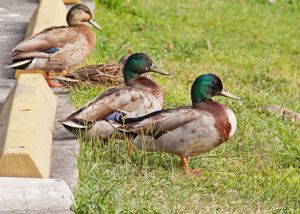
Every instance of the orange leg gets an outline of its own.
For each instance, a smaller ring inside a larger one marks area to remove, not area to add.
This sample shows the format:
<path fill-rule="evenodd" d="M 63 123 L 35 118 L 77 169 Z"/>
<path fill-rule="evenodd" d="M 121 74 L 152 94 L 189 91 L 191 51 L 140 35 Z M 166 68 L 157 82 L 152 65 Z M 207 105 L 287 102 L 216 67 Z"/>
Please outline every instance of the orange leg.
<path fill-rule="evenodd" d="M 56 87 L 61 87 L 62 85 L 58 83 L 53 82 L 50 78 L 49 76 L 49 72 L 45 72 L 46 77 L 45 78 L 46 82 L 48 83 L 49 87 L 58 88 Z"/>
<path fill-rule="evenodd" d="M 132 157 L 133 151 L 133 144 L 130 142 L 128 142 L 128 154 L 131 160 Z"/>
<path fill-rule="evenodd" d="M 182 171 L 186 174 L 191 174 L 193 175 L 198 174 L 202 171 L 201 170 L 197 169 L 189 169 L 188 162 L 188 157 L 181 157 Z"/>

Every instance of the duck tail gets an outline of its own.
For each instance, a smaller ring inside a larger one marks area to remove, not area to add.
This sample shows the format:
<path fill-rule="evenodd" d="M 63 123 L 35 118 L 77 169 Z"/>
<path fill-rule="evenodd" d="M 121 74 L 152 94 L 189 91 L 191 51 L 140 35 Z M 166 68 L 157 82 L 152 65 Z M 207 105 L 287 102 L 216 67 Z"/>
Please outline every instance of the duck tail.
<path fill-rule="evenodd" d="M 92 126 L 92 122 L 90 121 L 85 121 L 78 119 L 68 119 L 70 120 L 60 121 L 60 122 L 66 129 L 67 130 L 75 135 L 83 136 L 82 135 L 82 134 L 89 130 Z"/>
<path fill-rule="evenodd" d="M 20 60 L 14 60 L 12 64 L 8 66 L 6 66 L 6 68 L 10 68 L 21 69 L 26 69 L 28 66 L 32 61 L 32 59 L 24 59 Z"/>

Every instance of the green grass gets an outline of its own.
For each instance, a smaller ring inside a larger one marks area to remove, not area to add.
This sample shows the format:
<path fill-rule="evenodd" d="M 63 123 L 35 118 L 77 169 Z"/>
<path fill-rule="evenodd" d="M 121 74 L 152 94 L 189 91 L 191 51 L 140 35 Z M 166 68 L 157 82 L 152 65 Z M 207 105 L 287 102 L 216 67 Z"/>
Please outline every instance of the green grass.
<path fill-rule="evenodd" d="M 235 101 L 220 97 L 214 98 L 230 107 L 235 113 L 238 120 L 238 130 L 234 138 L 212 151 L 191 159 L 191 166 L 203 169 L 201 176 L 186 176 L 181 173 L 179 158 L 165 153 L 148 153 L 134 149 L 133 160 L 128 158 L 125 142 L 113 140 L 107 145 L 96 142 L 83 141 L 78 159 L 80 177 L 79 186 L 74 190 L 77 206 L 72 208 L 78 213 L 249 213 L 300 213 L 300 168 L 299 151 L 300 125 L 287 121 L 283 121 L 275 115 L 261 111 L 258 106 L 269 104 L 278 105 L 300 113 L 299 81 L 300 59 L 300 31 L 299 27 L 300 13 L 299 1 L 278 0 L 274 5 L 269 5 L 263 0 L 229 0 L 225 1 L 193 0 L 126 0 L 99 0 L 96 4 L 95 17 L 104 29 L 97 33 L 97 49 L 85 62 L 89 64 L 110 61 L 116 61 L 128 51 L 148 53 L 159 66 L 173 73 L 173 77 L 151 76 L 155 81 L 161 85 L 165 93 L 166 108 L 190 104 L 190 85 L 196 77 L 205 72 L 213 72 L 222 78 L 225 87 L 233 93 L 241 97 L 242 101 Z M 104 87 L 88 89 L 81 87 L 73 90 L 70 96 L 75 105 L 80 106 L 105 89 Z M 166 46 L 171 43 L 175 46 L 170 52 Z"/>

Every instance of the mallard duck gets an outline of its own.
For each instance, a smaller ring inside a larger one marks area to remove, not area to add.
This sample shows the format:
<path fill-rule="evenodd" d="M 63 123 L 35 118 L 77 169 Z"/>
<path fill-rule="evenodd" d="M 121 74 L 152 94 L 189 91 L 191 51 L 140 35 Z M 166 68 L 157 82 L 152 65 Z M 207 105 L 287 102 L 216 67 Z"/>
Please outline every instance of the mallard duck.
<path fill-rule="evenodd" d="M 61 121 L 62 125 L 68 130 L 74 133 L 79 133 L 88 138 L 99 138 L 105 141 L 111 137 L 121 137 L 120 132 L 112 127 L 109 120 L 137 117 L 156 111 L 161 110 L 163 106 L 163 93 L 160 87 L 154 82 L 146 77 L 141 75 L 148 72 L 153 72 L 165 75 L 169 74 L 159 69 L 152 61 L 150 57 L 143 53 L 134 53 L 126 60 L 123 71 L 125 86 L 120 86 L 111 88 L 99 95 L 90 102 L 73 113 L 65 119 Z"/>
<path fill-rule="evenodd" d="M 101 29 L 99 25 L 95 21 L 90 10 L 87 6 L 81 4 L 77 4 L 68 11 L 66 19 L 68 26 L 57 26 L 48 28 L 33 36 L 23 41 L 12 50 L 12 54 L 13 63 L 7 67 L 29 70 L 33 70 L 37 69 L 46 71 L 46 79 L 50 87 L 59 87 L 60 85 L 51 81 L 49 77 L 49 72 L 53 71 L 56 72 L 60 72 L 65 71 L 72 66 L 78 64 L 95 48 L 96 40 L 95 34 L 93 32 L 85 23 L 89 23 L 97 29 Z"/>
<path fill-rule="evenodd" d="M 87 86 L 94 85 L 103 84 L 108 85 L 106 84 L 120 85 L 124 83 L 123 72 L 123 66 L 130 55 L 131 54 L 123 56 L 122 57 L 118 63 L 109 63 L 93 65 L 89 65 L 78 69 L 71 73 L 69 73 L 61 77 L 58 77 L 60 76 L 53 78 L 58 80 L 65 86 L 72 86 L 80 84 L 83 84 Z"/>
<path fill-rule="evenodd" d="M 194 82 L 191 89 L 192 107 L 181 107 L 173 109 L 157 111 L 141 117 L 135 118 L 131 118 L 120 121 L 115 120 L 114 127 L 120 130 L 136 136 L 133 141 L 133 144 L 140 149 L 144 149 L 151 152 L 161 151 L 180 156 L 181 157 L 182 169 L 184 173 L 196 173 L 200 171 L 193 169 L 189 169 L 188 164 L 188 158 L 194 156 L 210 151 L 229 139 L 235 134 L 237 127 L 237 122 L 234 113 L 228 108 L 220 103 L 212 100 L 211 97 L 219 95 L 235 99 L 240 99 L 224 89 L 221 79 L 212 73 L 200 75 Z"/>

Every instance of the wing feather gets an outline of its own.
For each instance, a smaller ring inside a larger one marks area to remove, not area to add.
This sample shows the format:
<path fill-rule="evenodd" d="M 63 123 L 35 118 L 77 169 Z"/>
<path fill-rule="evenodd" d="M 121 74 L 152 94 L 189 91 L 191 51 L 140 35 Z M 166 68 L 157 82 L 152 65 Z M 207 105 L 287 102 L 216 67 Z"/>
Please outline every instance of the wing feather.
<path fill-rule="evenodd" d="M 115 111 L 121 112 L 126 115 L 126 118 L 137 117 L 156 111 L 161 110 L 162 107 L 157 99 L 153 96 L 148 93 L 135 88 L 124 86 L 126 87 L 115 87 L 108 90 L 101 94 L 95 98 L 90 102 L 73 113 L 66 119 L 76 118 L 78 119 L 91 121 L 102 120 L 106 118 L 110 114 Z"/>
<path fill-rule="evenodd" d="M 52 47 L 60 48 L 64 47 L 66 44 L 70 43 L 74 43 L 79 33 L 71 28 L 66 26 L 58 26 L 60 27 L 56 27 L 48 28 L 37 34 L 25 40 L 15 47 L 12 51 L 12 55 L 13 55 L 15 51 L 29 52 L 38 51 L 42 51 Z"/>
<path fill-rule="evenodd" d="M 125 120 L 125 129 L 123 126 L 122 130 L 124 130 L 138 134 L 155 135 L 159 134 L 160 132 L 163 133 L 174 130 L 186 124 L 191 122 L 202 115 L 202 112 L 196 109 L 189 107 L 181 107 L 176 109 L 168 110 L 162 110 L 158 112 L 144 116 L 145 117 L 136 118 L 130 122 L 131 119 Z"/>
<path fill-rule="evenodd" d="M 48 58 L 50 55 L 46 53 L 42 52 L 35 51 L 29 52 L 24 52 L 16 51 L 13 57 L 11 58 L 14 60 L 20 59 L 31 58 L 37 57 L 42 58 Z"/>

